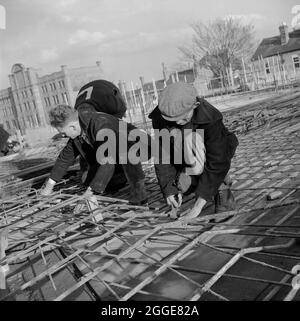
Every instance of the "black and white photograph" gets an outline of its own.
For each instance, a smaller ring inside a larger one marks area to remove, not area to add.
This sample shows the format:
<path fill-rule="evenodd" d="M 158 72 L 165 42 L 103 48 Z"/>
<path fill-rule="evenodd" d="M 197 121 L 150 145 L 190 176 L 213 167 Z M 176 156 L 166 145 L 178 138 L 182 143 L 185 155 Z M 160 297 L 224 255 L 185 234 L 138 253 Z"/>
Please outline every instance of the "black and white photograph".
<path fill-rule="evenodd" d="M 210 301 L 300 301 L 300 29 L 300 1 L 284 0 L 0 0 L 0 305 L 15 302 L 70 301 L 99 302 L 93 305 L 95 319 L 112 317 L 122 319 L 157 317 L 201 318 L 201 303 Z"/>

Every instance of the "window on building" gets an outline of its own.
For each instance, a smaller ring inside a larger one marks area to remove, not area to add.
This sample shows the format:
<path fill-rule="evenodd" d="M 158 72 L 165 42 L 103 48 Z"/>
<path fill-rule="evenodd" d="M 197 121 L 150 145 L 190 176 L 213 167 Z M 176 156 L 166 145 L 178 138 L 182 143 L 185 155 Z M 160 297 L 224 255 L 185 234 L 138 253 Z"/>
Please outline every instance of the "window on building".
<path fill-rule="evenodd" d="M 24 105 L 24 111 L 27 111 L 27 106 L 25 102 Z"/>
<path fill-rule="evenodd" d="M 44 98 L 46 106 L 49 107 L 51 104 L 49 97 L 46 97 Z"/>
<path fill-rule="evenodd" d="M 30 115 L 31 122 L 33 127 L 36 127 L 37 123 L 36 125 L 35 117 L 31 116 Z"/>
<path fill-rule="evenodd" d="M 54 105 L 55 104 L 59 104 L 59 102 L 58 95 L 57 95 L 53 96 Z"/>
<path fill-rule="evenodd" d="M 267 74 L 270 74 L 270 67 L 269 62 L 266 62 L 265 65 L 265 69 Z"/>
<path fill-rule="evenodd" d="M 30 93 L 32 97 L 33 95 L 33 91 L 30 87 Z"/>
<path fill-rule="evenodd" d="M 59 83 L 60 88 L 64 88 L 65 86 L 64 80 L 60 80 Z"/>
<path fill-rule="evenodd" d="M 29 116 L 27 118 L 27 122 L 30 128 L 31 126 L 32 128 L 31 120 Z"/>
<path fill-rule="evenodd" d="M 9 121 L 6 121 L 6 126 L 9 131 L 11 128 Z"/>
<path fill-rule="evenodd" d="M 67 93 L 62 93 L 62 97 L 63 101 L 65 104 L 69 104 L 68 101 Z"/>
<path fill-rule="evenodd" d="M 293 56 L 293 60 L 294 66 L 296 69 L 299 68 L 300 68 L 300 61 L 299 56 Z"/>
<path fill-rule="evenodd" d="M 36 115 L 36 118 L 38 126 L 41 126 L 41 122 L 38 112 Z"/>
<path fill-rule="evenodd" d="M 56 86 L 55 83 L 51 83 L 50 85 L 51 91 L 55 91 L 56 90 Z"/>
<path fill-rule="evenodd" d="M 17 128 L 17 124 L 15 120 L 12 120 L 13 126 L 16 130 Z"/>
<path fill-rule="evenodd" d="M 35 101 L 33 100 L 32 102 L 34 109 L 38 109 L 37 108 Z"/>

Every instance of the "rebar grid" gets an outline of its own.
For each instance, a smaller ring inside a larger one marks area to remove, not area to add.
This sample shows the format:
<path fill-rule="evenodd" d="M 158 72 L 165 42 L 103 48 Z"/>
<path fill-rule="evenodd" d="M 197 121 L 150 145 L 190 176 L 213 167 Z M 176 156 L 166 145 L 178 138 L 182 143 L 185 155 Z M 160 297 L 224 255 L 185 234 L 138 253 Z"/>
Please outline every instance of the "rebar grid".
<path fill-rule="evenodd" d="M 82 200 L 82 188 L 74 186 L 70 181 L 63 181 L 51 198 L 44 199 L 31 187 L 25 192 L 3 200 L 0 211 L 0 233 L 8 229 L 8 244 L 5 257 L 0 258 L 0 265 L 9 264 L 12 272 L 6 276 L 8 285 L 15 276 L 15 270 L 22 270 L 25 261 L 40 261 L 43 267 L 36 275 L 9 290 L 1 299 L 8 299 L 21 292 L 27 291 L 43 282 L 50 283 L 54 291 L 48 299 L 57 301 L 69 299 L 78 290 L 89 284 L 101 299 L 123 300 L 144 298 L 178 300 L 194 300 L 205 299 L 207 295 L 219 300 L 235 300 L 234 293 L 228 294 L 222 286 L 223 282 L 248 282 L 249 288 L 254 284 L 260 284 L 260 288 L 253 294 L 253 299 L 271 300 L 277 297 L 288 300 L 297 299 L 298 290 L 293 288 L 291 280 L 295 277 L 291 269 L 300 262 L 295 239 L 299 239 L 299 131 L 293 129 L 299 116 L 297 108 L 292 106 L 292 113 L 285 112 L 279 117 L 270 117 L 270 123 L 258 125 L 258 130 L 239 136 L 240 145 L 231 170 L 233 185 L 240 208 L 231 212 L 212 214 L 209 206 L 199 218 L 183 221 L 173 221 L 167 215 L 169 210 L 163 201 L 152 171 L 147 186 L 151 194 L 149 207 L 130 206 L 127 201 L 128 187 L 109 197 L 105 196 L 98 197 L 99 207 L 93 211 L 86 209 L 77 215 L 72 214 L 76 204 Z M 81 273 L 62 290 L 58 281 L 61 274 L 72 273 L 72 266 L 77 266 Z M 266 195 L 275 190 L 283 191 L 282 198 L 266 203 Z M 180 215 L 187 214 L 193 203 L 192 197 L 186 197 Z M 254 265 L 259 271 L 259 275 L 243 274 L 247 267 Z M 58 249 L 65 254 L 53 262 L 48 257 Z M 242 299 L 248 288 L 244 288 L 242 293 L 237 285 L 233 292 Z M 172 291 L 178 283 L 188 290 L 181 293 Z M 204 258 L 219 258 L 206 267 Z M 95 222 L 94 218 L 101 212 L 104 221 Z M 278 104 L 273 104 L 271 111 L 281 108 Z M 16 182 L 16 188 L 27 184 Z M 280 264 L 281 259 L 286 261 L 285 268 Z M 171 284 L 171 290 L 166 289 L 164 284 Z"/>

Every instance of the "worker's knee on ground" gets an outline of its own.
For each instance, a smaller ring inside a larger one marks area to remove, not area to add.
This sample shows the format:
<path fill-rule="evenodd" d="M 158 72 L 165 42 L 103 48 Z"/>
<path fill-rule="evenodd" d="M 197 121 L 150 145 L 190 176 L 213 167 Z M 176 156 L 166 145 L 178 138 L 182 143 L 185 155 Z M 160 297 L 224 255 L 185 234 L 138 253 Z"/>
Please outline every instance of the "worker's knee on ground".
<path fill-rule="evenodd" d="M 115 192 L 122 188 L 126 185 L 127 181 L 124 171 L 116 169 L 113 176 L 107 186 L 105 191 L 108 192 Z"/>
<path fill-rule="evenodd" d="M 231 186 L 233 182 L 230 175 L 228 174 L 227 174 L 224 180 L 224 184 L 228 186 Z"/>
<path fill-rule="evenodd" d="M 182 193 L 186 193 L 190 188 L 192 184 L 192 180 L 191 176 L 187 175 L 183 173 L 182 172 L 179 176 L 178 183 L 178 188 Z"/>
<path fill-rule="evenodd" d="M 206 159 L 205 151 L 205 147 L 203 138 L 200 134 L 196 132 L 193 132 L 185 136 L 184 153 L 184 160 L 186 164 L 190 165 L 191 166 L 186 168 L 186 174 L 191 175 L 199 175 L 203 172 Z"/>
<path fill-rule="evenodd" d="M 88 174 L 88 173 L 87 169 L 86 171 L 83 171 L 81 177 L 81 182 L 84 184 L 86 182 Z"/>
<path fill-rule="evenodd" d="M 81 171 L 85 171 L 88 170 L 89 166 L 86 160 L 82 157 L 80 157 L 79 160 L 80 167 Z"/>

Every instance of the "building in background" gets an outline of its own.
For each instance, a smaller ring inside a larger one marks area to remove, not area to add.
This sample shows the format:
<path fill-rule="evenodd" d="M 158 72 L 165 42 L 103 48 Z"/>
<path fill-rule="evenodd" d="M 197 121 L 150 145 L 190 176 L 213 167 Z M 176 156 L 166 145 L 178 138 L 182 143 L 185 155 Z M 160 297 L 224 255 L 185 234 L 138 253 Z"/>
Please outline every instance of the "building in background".
<path fill-rule="evenodd" d="M 254 70 L 258 81 L 263 80 L 267 82 L 274 81 L 287 81 L 296 80 L 300 75 L 300 29 L 289 32 L 287 24 L 283 23 L 279 27 L 279 35 L 272 37 L 263 39 L 252 58 Z"/>
<path fill-rule="evenodd" d="M 191 68 L 167 73 L 165 65 L 163 64 L 163 78 L 159 80 L 153 80 L 149 82 L 144 82 L 144 77 L 140 77 L 140 82 L 135 84 L 132 82 L 129 84 L 120 80 L 118 86 L 126 101 L 128 110 L 131 115 L 131 117 L 142 112 L 148 113 L 157 106 L 160 94 L 166 86 L 179 81 L 194 84 L 200 96 L 205 95 L 209 88 L 211 80 L 213 76 L 211 71 L 199 66 L 199 64 L 195 65 Z M 134 120 L 134 117 L 131 119 Z"/>
<path fill-rule="evenodd" d="M 48 113 L 51 108 L 59 104 L 67 104 L 74 106 L 77 93 L 82 86 L 90 81 L 104 78 L 104 74 L 100 63 L 98 60 L 94 66 L 76 68 L 69 68 L 65 65 L 61 66 L 61 70 L 47 75 L 40 75 L 40 71 L 31 67 L 27 68 L 21 64 L 17 64 L 13 65 L 9 79 L 11 87 L 0 91 L 0 123 L 11 135 L 15 134 L 18 129 L 24 134 L 26 129 L 44 127 L 48 127 Z"/>
<path fill-rule="evenodd" d="M 5 130 L 11 134 L 15 134 L 16 129 L 20 128 L 17 122 L 17 113 L 16 108 L 13 97 L 11 88 L 7 88 L 7 89 L 0 90 L 0 123 L 5 129 Z"/>

